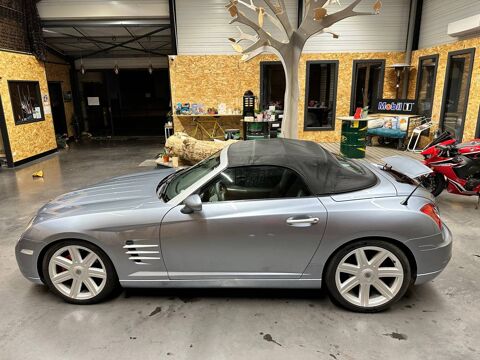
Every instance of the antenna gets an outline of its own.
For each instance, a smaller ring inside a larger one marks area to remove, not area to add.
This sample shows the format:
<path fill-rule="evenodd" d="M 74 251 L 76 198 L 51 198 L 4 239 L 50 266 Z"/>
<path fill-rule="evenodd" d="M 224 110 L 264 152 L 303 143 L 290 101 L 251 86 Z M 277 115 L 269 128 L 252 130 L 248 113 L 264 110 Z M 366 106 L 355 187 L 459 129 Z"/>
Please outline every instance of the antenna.
<path fill-rule="evenodd" d="M 404 206 L 408 205 L 408 202 L 411 197 L 417 189 L 421 186 L 421 182 L 419 182 L 417 186 L 414 189 L 407 197 L 404 201 L 401 202 L 401 205 L 406 205 Z"/>

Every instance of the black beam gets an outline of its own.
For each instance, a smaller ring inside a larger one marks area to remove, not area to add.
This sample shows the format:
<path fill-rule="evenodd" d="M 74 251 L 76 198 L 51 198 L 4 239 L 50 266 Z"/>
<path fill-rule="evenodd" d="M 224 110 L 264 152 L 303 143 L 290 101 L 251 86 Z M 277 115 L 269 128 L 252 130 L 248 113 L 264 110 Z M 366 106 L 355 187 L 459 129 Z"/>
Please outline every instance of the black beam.
<path fill-rule="evenodd" d="M 2 137 L 3 145 L 4 150 L 8 167 L 13 167 L 14 165 L 12 153 L 9 139 L 8 135 L 8 131 L 4 114 L 2 103 L 1 94 L 0 97 L 0 132 Z"/>
<path fill-rule="evenodd" d="M 170 34 L 171 32 L 171 39 L 173 55 L 177 55 L 177 38 L 176 11 L 176 0 L 169 0 L 169 10 L 171 29 Z"/>
<path fill-rule="evenodd" d="M 170 28 L 170 25 L 166 26 L 164 26 L 157 29 L 153 31 L 147 33 L 140 36 L 135 37 L 127 41 L 111 46 L 107 48 L 90 53 L 82 57 L 87 58 L 93 56 L 103 52 L 107 52 L 115 48 L 120 47 L 147 37 Z M 141 51 L 140 49 L 137 50 Z"/>
<path fill-rule="evenodd" d="M 297 11 L 297 17 L 298 15 L 297 22 L 297 28 L 300 27 L 301 24 L 303 20 L 304 2 L 304 0 L 298 0 Z"/>
<path fill-rule="evenodd" d="M 169 25 L 168 21 L 169 17 L 146 20 L 88 20 L 84 21 L 80 20 L 42 20 L 42 27 L 54 28 L 57 27 L 63 28 L 68 27 L 101 27 L 124 26 L 147 27 L 157 27 L 167 25 Z"/>
<path fill-rule="evenodd" d="M 65 54 L 58 50 L 46 43 L 44 43 L 45 46 L 49 52 L 67 62 L 70 62 L 71 59 Z"/>
<path fill-rule="evenodd" d="M 140 49 L 131 47 L 130 46 L 122 45 L 115 43 L 109 42 L 92 37 L 87 36 L 83 35 L 82 37 L 77 36 L 66 33 L 60 32 L 54 32 L 61 35 L 63 35 L 63 37 L 57 37 L 54 39 L 60 39 L 64 37 L 73 38 L 77 40 L 85 40 L 89 42 L 90 43 L 94 43 L 101 51 L 105 51 L 107 49 L 103 49 L 97 44 L 102 44 L 109 45 L 115 47 L 121 47 L 126 49 L 144 52 L 154 55 L 163 55 L 161 54 L 153 52 L 155 51 L 145 49 L 145 50 Z M 64 45 L 73 46 L 75 46 L 70 43 L 64 43 Z M 73 27 L 75 30 L 81 34 L 83 34 L 78 30 L 74 27 Z M 131 40 L 131 38 L 128 39 Z"/>
<path fill-rule="evenodd" d="M 421 27 L 421 22 L 423 6 L 423 0 L 417 0 L 416 12 L 415 15 L 414 30 L 412 47 L 412 51 L 418 50 L 420 33 Z"/>
<path fill-rule="evenodd" d="M 132 38 L 135 38 L 135 35 L 126 27 L 123 28 L 130 34 Z M 144 50 L 142 51 L 148 52 L 142 44 L 137 40 L 138 41 L 136 41 L 139 46 Z"/>
<path fill-rule="evenodd" d="M 76 132 L 75 136 L 79 138 L 83 129 L 83 117 L 80 115 L 82 114 L 80 92 L 80 84 L 78 78 L 78 73 L 75 66 L 75 61 L 72 59 L 70 62 L 70 79 L 72 95 L 72 99 L 74 110 L 73 119 L 66 119 L 73 122 L 74 130 Z"/>
<path fill-rule="evenodd" d="M 74 26 L 72 28 L 82 36 L 80 37 L 87 37 L 86 34 L 85 34 L 79 30 Z M 96 47 L 101 50 L 103 49 L 97 44 L 99 43 L 95 41 L 93 42 Z"/>

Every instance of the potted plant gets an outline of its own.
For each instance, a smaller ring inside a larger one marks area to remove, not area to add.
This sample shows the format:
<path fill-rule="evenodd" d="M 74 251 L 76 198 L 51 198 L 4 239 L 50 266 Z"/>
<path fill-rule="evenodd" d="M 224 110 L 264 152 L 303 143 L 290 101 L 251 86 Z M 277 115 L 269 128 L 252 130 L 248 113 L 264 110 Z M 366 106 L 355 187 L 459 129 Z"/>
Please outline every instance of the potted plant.
<path fill-rule="evenodd" d="M 168 163 L 170 159 L 169 155 L 165 148 L 164 148 L 160 154 L 160 156 L 161 156 L 164 163 Z"/>

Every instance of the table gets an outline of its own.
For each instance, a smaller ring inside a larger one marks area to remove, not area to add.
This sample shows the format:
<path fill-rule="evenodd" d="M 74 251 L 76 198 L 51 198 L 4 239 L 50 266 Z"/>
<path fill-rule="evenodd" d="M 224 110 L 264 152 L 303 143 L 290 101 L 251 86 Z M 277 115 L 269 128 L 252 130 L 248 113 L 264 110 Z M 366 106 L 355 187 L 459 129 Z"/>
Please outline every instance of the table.
<path fill-rule="evenodd" d="M 242 118 L 242 115 L 228 114 L 203 114 L 193 115 L 195 114 L 187 115 L 182 114 L 180 115 L 174 115 L 180 118 L 183 117 L 191 117 L 195 127 L 192 135 L 195 139 L 199 131 L 200 131 L 203 140 L 204 136 L 210 140 L 216 139 L 220 139 L 224 140 L 225 134 L 225 130 L 222 126 L 220 119 L 223 117 L 229 117 Z M 205 128 L 205 124 L 213 124 L 213 129 L 210 131 Z"/>
<path fill-rule="evenodd" d="M 340 151 L 345 157 L 358 159 L 365 158 L 367 138 L 368 121 L 376 119 L 372 117 L 358 119 L 354 119 L 353 116 L 347 116 L 337 118 L 342 121 L 341 143 L 340 147 Z"/>

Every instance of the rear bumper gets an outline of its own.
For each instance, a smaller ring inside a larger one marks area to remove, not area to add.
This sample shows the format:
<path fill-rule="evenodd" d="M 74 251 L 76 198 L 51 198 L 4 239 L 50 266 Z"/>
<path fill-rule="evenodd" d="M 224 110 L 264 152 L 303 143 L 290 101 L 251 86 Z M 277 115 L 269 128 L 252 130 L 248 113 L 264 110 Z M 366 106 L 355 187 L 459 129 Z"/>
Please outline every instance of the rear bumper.
<path fill-rule="evenodd" d="M 444 223 L 442 229 L 442 233 L 428 238 L 418 239 L 409 241 L 408 245 L 414 245 L 414 254 L 417 264 L 417 274 L 415 284 L 421 284 L 430 281 L 440 274 L 445 268 L 450 260 L 452 255 L 452 233 Z"/>

